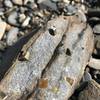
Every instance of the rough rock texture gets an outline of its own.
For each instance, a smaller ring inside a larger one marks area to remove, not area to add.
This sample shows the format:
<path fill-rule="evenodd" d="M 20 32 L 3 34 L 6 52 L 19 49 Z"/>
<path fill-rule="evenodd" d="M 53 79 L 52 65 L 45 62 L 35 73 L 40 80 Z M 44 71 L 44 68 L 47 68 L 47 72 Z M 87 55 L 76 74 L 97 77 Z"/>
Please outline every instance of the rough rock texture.
<path fill-rule="evenodd" d="M 100 60 L 98 59 L 93 58 L 91 57 L 88 65 L 92 68 L 100 70 Z"/>
<path fill-rule="evenodd" d="M 91 80 L 88 84 L 88 86 L 81 92 L 79 96 L 79 100 L 100 100 L 100 85 L 96 82 L 93 80 Z"/>
<path fill-rule="evenodd" d="M 59 18 L 49 21 L 46 28 L 45 32 L 41 35 L 39 37 L 34 44 L 30 47 L 29 51 L 31 55 L 29 61 L 22 62 L 18 61 L 6 77 L 1 81 L 0 88 L 1 92 L 2 92 L 7 95 L 8 95 L 7 100 L 16 100 L 20 98 L 23 94 L 27 94 L 27 92 L 31 92 L 36 84 L 37 84 L 38 80 L 41 76 L 42 71 L 48 63 L 52 56 L 54 52 L 54 51 L 58 45 L 62 38 L 62 37 L 66 31 L 68 26 L 68 20 L 63 17 L 59 17 Z"/>
<path fill-rule="evenodd" d="M 82 77 L 84 72 L 85 67 L 89 59 L 91 52 L 92 54 L 93 44 L 93 38 L 92 29 L 87 25 L 83 22 L 79 20 L 76 16 L 68 18 L 70 19 L 70 21 L 69 28 L 66 34 L 66 36 L 62 43 L 62 46 L 58 47 L 58 50 L 57 55 L 47 66 L 47 68 L 42 76 L 41 80 L 39 81 L 39 85 L 37 86 L 37 90 L 32 94 L 35 95 L 28 99 L 30 100 L 66 100 L 71 96 L 78 84 L 78 83 Z"/>

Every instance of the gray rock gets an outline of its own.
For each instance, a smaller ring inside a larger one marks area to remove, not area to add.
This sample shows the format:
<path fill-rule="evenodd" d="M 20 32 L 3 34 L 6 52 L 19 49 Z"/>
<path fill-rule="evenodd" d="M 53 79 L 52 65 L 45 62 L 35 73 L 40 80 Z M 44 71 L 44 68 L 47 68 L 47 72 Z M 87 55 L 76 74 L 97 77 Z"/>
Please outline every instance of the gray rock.
<path fill-rule="evenodd" d="M 13 7 L 13 5 L 11 1 L 12 0 L 4 0 L 4 3 L 6 7 L 11 7 L 9 8 Z"/>
<path fill-rule="evenodd" d="M 94 80 L 90 80 L 92 81 L 89 81 L 88 85 L 79 95 L 78 100 L 100 100 L 100 85 L 96 82 Z"/>
<path fill-rule="evenodd" d="M 52 0 L 50 1 L 56 2 L 63 1 L 61 0 Z"/>
<path fill-rule="evenodd" d="M 43 7 L 47 6 L 52 9 L 55 10 L 57 10 L 57 8 L 56 4 L 52 2 L 49 0 L 38 0 L 38 2 L 41 8 L 45 8 Z"/>
<path fill-rule="evenodd" d="M 19 17 L 19 22 L 23 22 L 24 21 L 26 17 L 25 14 L 20 14 Z"/>
<path fill-rule="evenodd" d="M 12 12 L 8 17 L 8 21 L 10 24 L 17 25 L 17 20 L 16 19 L 18 15 L 16 11 L 14 12 Z"/>
<path fill-rule="evenodd" d="M 0 41 L 0 51 L 4 51 L 6 47 L 6 44 L 2 41 Z"/>
<path fill-rule="evenodd" d="M 2 82 L 0 85 L 0 90 L 8 94 L 10 96 L 6 99 L 8 100 L 18 100 L 23 93 L 26 93 L 26 89 L 28 89 L 28 91 L 32 91 L 35 85 L 36 83 L 37 85 L 37 79 L 39 79 L 41 77 L 42 71 L 48 63 L 52 56 L 56 48 L 60 42 L 68 26 L 68 20 L 66 20 L 62 17 L 58 17 L 60 18 L 54 19 L 48 22 L 47 27 L 44 33 L 42 30 L 43 35 L 42 33 L 32 45 L 29 50 L 30 54 L 30 58 L 29 61 L 22 62 L 18 61 L 15 66 L 15 67 L 12 68 L 12 70 Z M 56 29 L 55 34 L 53 34 L 52 28 L 54 25 Z M 9 75 L 10 75 L 10 78 L 7 78 Z M 8 99 L 11 97 L 12 97 L 12 99 Z M 60 25 L 59 23 L 60 21 Z M 16 96 L 16 99 L 15 98 Z"/>
<path fill-rule="evenodd" d="M 12 28 L 11 28 L 9 32 L 7 34 L 7 45 L 11 46 L 11 45 L 17 41 L 17 35 L 19 31 L 19 29 L 14 27 Z"/>
<path fill-rule="evenodd" d="M 91 57 L 89 63 L 88 64 L 91 68 L 95 69 L 100 70 L 100 59 L 96 59 Z"/>
<path fill-rule="evenodd" d="M 23 4 L 23 0 L 12 0 L 12 2 L 16 4 L 21 5 Z"/>
<path fill-rule="evenodd" d="M 96 24 L 98 25 L 95 25 L 93 29 L 94 33 L 99 34 L 100 36 L 100 24 Z"/>
<path fill-rule="evenodd" d="M 77 10 L 76 6 L 71 5 L 67 5 L 64 9 L 65 14 L 70 15 L 74 14 L 78 11 Z"/>

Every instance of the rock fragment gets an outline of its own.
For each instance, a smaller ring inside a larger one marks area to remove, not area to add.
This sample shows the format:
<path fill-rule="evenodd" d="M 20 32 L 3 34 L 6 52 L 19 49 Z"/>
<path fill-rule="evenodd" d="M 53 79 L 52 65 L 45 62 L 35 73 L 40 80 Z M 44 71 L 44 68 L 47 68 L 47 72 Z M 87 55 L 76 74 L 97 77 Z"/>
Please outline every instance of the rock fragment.
<path fill-rule="evenodd" d="M 96 24 L 98 25 L 95 25 L 93 29 L 94 33 L 99 34 L 100 36 L 100 24 Z"/>
<path fill-rule="evenodd" d="M 4 2 L 5 6 L 10 8 L 14 6 L 13 5 L 11 1 L 12 0 L 4 0 Z"/>
<path fill-rule="evenodd" d="M 28 16 L 24 21 L 22 24 L 23 28 L 24 27 L 28 26 L 29 22 L 30 22 L 31 18 Z"/>
<path fill-rule="evenodd" d="M 76 6 L 71 5 L 67 5 L 66 7 L 65 5 L 64 11 L 66 15 L 72 15 L 76 13 L 77 11 L 77 10 Z"/>
<path fill-rule="evenodd" d="M 6 28 L 6 22 L 5 22 L 1 20 L 0 21 L 0 40 L 1 40 L 5 32 Z"/>
<path fill-rule="evenodd" d="M 7 34 L 7 45 L 11 46 L 12 45 L 17 41 L 17 35 L 19 31 L 19 29 L 14 27 L 12 28 L 11 28 Z"/>
<path fill-rule="evenodd" d="M 99 70 L 100 70 L 100 59 L 96 59 L 91 57 L 88 65 L 92 68 Z"/>
<path fill-rule="evenodd" d="M 88 86 L 79 94 L 78 100 L 100 100 L 100 85 L 96 82 L 94 80 L 90 80 L 92 81 L 88 82 Z"/>
<path fill-rule="evenodd" d="M 19 22 L 23 22 L 24 21 L 26 17 L 25 14 L 20 14 L 19 17 Z"/>
<path fill-rule="evenodd" d="M 56 10 L 57 12 L 57 7 L 55 3 L 54 3 L 49 0 L 38 0 L 38 3 L 42 9 L 43 8 L 48 7 L 52 9 L 52 10 Z"/>
<path fill-rule="evenodd" d="M 27 89 L 29 92 L 33 91 L 34 87 L 37 83 L 39 78 L 41 77 L 42 71 L 46 66 L 51 58 L 54 52 L 54 51 L 60 42 L 62 38 L 62 37 L 66 31 L 68 26 L 68 20 L 67 20 L 62 17 L 58 17 L 60 18 L 54 19 L 48 22 L 47 27 L 44 33 L 42 32 L 44 34 L 41 34 L 29 50 L 31 55 L 28 63 L 27 61 L 24 62 L 20 62 L 19 60 L 9 73 L 2 81 L 0 85 L 0 90 L 4 92 L 6 94 L 10 96 L 7 99 L 11 98 L 15 100 L 19 99 L 23 94 L 23 92 L 26 96 Z M 52 28 L 54 25 L 56 29 L 56 31 L 55 32 Z M 55 33 L 53 36 L 52 33 Z"/>
<path fill-rule="evenodd" d="M 13 25 L 17 25 L 17 20 L 16 19 L 18 16 L 17 12 L 15 11 L 11 13 L 8 17 L 8 22 Z"/>
<path fill-rule="evenodd" d="M 42 96 L 44 99 L 45 100 L 68 100 L 68 98 L 72 95 L 74 91 L 81 79 L 84 73 L 84 70 L 87 64 L 88 60 L 89 59 L 93 49 L 93 37 L 92 28 L 91 30 L 90 26 L 86 26 L 83 19 L 83 22 L 75 16 L 71 16 L 70 19 L 69 27 L 64 40 L 61 44 L 62 44 L 61 47 L 58 47 L 58 52 L 54 52 L 57 53 L 54 59 L 52 58 L 50 63 L 47 65 L 47 69 L 45 69 L 44 74 L 43 74 L 41 79 L 47 79 L 48 81 L 48 87 L 44 89 L 38 87 L 38 92 L 33 92 L 34 95 L 34 93 L 36 94 L 33 99 L 36 100 L 40 98 L 42 94 Z"/>

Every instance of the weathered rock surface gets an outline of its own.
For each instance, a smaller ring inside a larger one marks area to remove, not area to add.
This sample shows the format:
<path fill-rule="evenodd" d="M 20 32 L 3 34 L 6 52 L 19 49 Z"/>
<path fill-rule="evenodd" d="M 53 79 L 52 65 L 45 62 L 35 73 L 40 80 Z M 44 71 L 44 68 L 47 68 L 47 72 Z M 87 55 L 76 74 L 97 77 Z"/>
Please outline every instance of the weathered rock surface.
<path fill-rule="evenodd" d="M 17 40 L 17 36 L 19 31 L 19 29 L 15 27 L 12 27 L 8 33 L 7 34 L 7 44 L 10 46 L 14 44 Z"/>
<path fill-rule="evenodd" d="M 24 4 L 23 3 L 23 0 L 12 0 L 13 2 L 14 3 L 20 5 Z"/>
<path fill-rule="evenodd" d="M 29 99 L 35 100 L 40 99 L 38 100 L 66 100 L 71 96 L 78 84 L 83 75 L 85 67 L 89 59 L 91 52 L 92 54 L 93 44 L 93 38 L 92 29 L 87 25 L 83 22 L 81 22 L 75 15 L 74 17 L 70 17 L 70 22 L 71 20 L 68 31 L 65 38 L 66 38 L 63 42 L 63 43 L 62 47 L 59 47 L 58 50 L 58 54 L 52 62 L 47 66 L 47 70 L 42 77 L 42 78 L 40 81 L 41 84 L 41 80 L 43 81 L 42 83 L 42 87 L 41 85 L 38 86 L 38 91 L 36 91 L 32 94 L 36 94 L 31 98 Z M 47 87 L 44 87 L 44 83 L 45 84 L 48 83 Z M 42 96 L 42 99 L 41 98 Z"/>
<path fill-rule="evenodd" d="M 96 33 L 100 35 L 100 24 L 96 24 L 98 25 L 95 25 L 93 29 L 94 33 Z"/>
<path fill-rule="evenodd" d="M 100 85 L 96 82 L 93 80 L 91 80 L 88 84 L 88 86 L 81 92 L 79 96 L 79 100 L 100 100 Z"/>
<path fill-rule="evenodd" d="M 59 43 L 61 41 L 62 37 L 66 31 L 68 26 L 68 20 L 64 19 L 63 17 L 59 17 L 59 18 L 49 21 L 46 29 L 44 33 L 41 35 L 39 37 L 29 50 L 31 56 L 29 60 L 29 61 L 22 62 L 18 61 L 12 69 L 4 79 L 5 80 L 2 80 L 0 85 L 0 89 L 4 94 L 8 95 L 8 96 L 7 100 L 16 100 L 20 98 L 23 94 L 27 94 L 27 91 L 31 92 L 37 83 L 39 78 L 41 77 L 42 71 L 48 63 L 52 56 L 54 52 L 54 51 Z"/>

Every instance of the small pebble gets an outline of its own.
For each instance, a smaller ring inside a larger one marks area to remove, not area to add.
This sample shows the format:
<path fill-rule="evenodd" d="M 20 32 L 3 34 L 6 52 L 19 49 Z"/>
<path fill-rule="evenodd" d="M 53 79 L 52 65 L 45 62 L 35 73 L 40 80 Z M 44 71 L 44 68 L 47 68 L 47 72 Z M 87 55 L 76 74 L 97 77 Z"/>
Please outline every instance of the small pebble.
<path fill-rule="evenodd" d="M 6 47 L 6 44 L 2 41 L 0 41 L 0 51 L 4 51 Z"/>
<path fill-rule="evenodd" d="M 63 2 L 69 4 L 70 2 L 70 0 L 63 0 Z"/>
<path fill-rule="evenodd" d="M 93 29 L 94 33 L 98 34 L 99 36 L 100 34 L 100 24 L 96 24 L 98 25 L 95 25 Z"/>
<path fill-rule="evenodd" d="M 4 21 L 0 20 L 0 40 L 1 40 L 5 32 L 6 28 L 6 23 Z"/>
<path fill-rule="evenodd" d="M 13 12 L 9 15 L 8 20 L 8 21 L 10 24 L 17 25 L 17 20 L 16 19 L 18 15 L 17 16 L 17 12 Z"/>
<path fill-rule="evenodd" d="M 23 4 L 23 0 L 12 0 L 12 2 L 16 4 L 21 5 Z"/>
<path fill-rule="evenodd" d="M 80 10 L 78 10 L 78 15 L 79 19 L 83 22 L 86 22 L 87 20 L 86 16 L 85 16 L 84 12 L 83 12 Z"/>
<path fill-rule="evenodd" d="M 30 54 L 31 53 L 27 51 L 24 57 L 25 60 L 29 60 Z"/>
<path fill-rule="evenodd" d="M 10 30 L 12 26 L 9 24 L 7 24 L 6 29 L 6 31 L 9 31 Z"/>
<path fill-rule="evenodd" d="M 19 17 L 19 22 L 23 22 L 24 21 L 26 17 L 25 14 L 20 14 Z"/>
<path fill-rule="evenodd" d="M 13 5 L 11 1 L 12 0 L 4 0 L 4 2 L 5 6 L 10 8 L 14 6 Z"/>
<path fill-rule="evenodd" d="M 7 45 L 10 46 L 14 44 L 17 40 L 17 34 L 19 33 L 19 29 L 14 27 L 12 28 L 11 29 L 7 34 Z"/>
<path fill-rule="evenodd" d="M 64 9 L 65 14 L 68 15 L 72 15 L 76 13 L 77 12 L 77 8 L 75 6 L 71 5 L 67 5 Z"/>
<path fill-rule="evenodd" d="M 23 27 L 25 27 L 30 23 L 28 22 L 32 19 L 28 16 L 24 21 L 22 24 Z"/>
<path fill-rule="evenodd" d="M 92 80 L 92 78 L 89 72 L 85 72 L 83 78 L 83 82 L 90 81 Z"/>
<path fill-rule="evenodd" d="M 38 4 L 39 4 L 41 9 L 42 8 L 48 7 L 52 9 L 52 10 L 56 10 L 57 12 L 57 8 L 56 3 L 54 3 L 49 0 L 38 0 Z"/>

